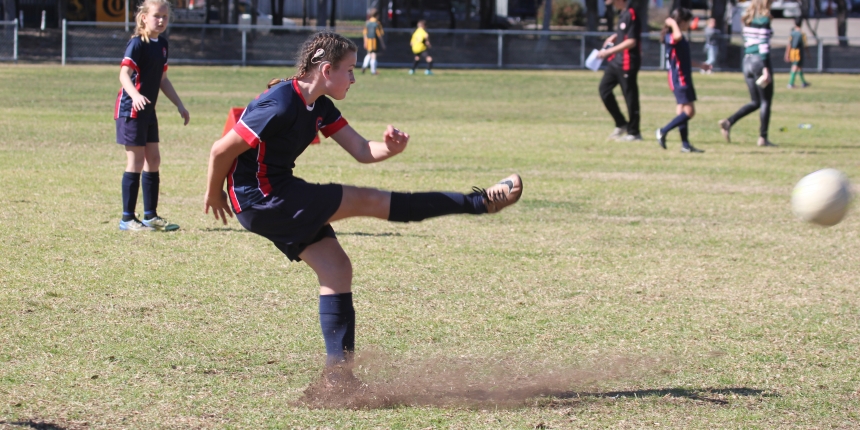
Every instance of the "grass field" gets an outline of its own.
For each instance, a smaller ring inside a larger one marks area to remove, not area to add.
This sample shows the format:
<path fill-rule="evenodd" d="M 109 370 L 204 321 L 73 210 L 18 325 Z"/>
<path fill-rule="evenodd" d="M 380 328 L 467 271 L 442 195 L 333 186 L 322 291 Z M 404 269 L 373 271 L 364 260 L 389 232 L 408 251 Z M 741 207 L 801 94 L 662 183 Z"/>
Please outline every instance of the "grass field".
<path fill-rule="evenodd" d="M 186 128 L 165 96 L 160 99 L 162 178 L 159 213 L 183 227 L 178 233 L 130 234 L 117 230 L 124 152 L 114 143 L 113 103 L 118 87 L 117 66 L 0 66 L 0 244 L 0 428 L 769 428 L 855 428 L 860 426 L 860 217 L 853 213 L 832 229 L 817 228 L 795 220 L 788 205 L 793 184 L 810 171 L 834 166 L 860 182 L 860 76 L 809 75 L 813 88 L 788 92 L 785 75 L 778 75 L 771 130 L 777 148 L 756 148 L 757 113 L 736 125 L 731 145 L 722 141 L 715 123 L 749 100 L 740 74 L 696 75 L 698 116 L 691 122 L 691 141 L 706 154 L 680 154 L 677 131 L 669 135 L 669 151 L 659 149 L 652 132 L 674 116 L 674 101 L 661 72 L 640 75 L 644 143 L 604 142 L 613 125 L 596 92 L 600 74 L 586 72 L 438 71 L 436 77 L 407 76 L 404 70 L 382 70 L 381 76 L 361 76 L 339 108 L 358 131 L 375 139 L 390 122 L 412 134 L 408 151 L 379 165 L 360 165 L 329 140 L 308 149 L 298 162 L 297 175 L 313 182 L 337 182 L 399 190 L 471 190 L 518 171 L 525 181 L 522 201 L 496 216 L 439 218 L 409 225 L 355 218 L 334 225 L 354 265 L 359 351 L 373 351 L 357 372 L 390 401 L 361 409 L 312 407 L 301 401 L 303 390 L 319 377 L 324 353 L 317 317 L 317 279 L 305 264 L 291 263 L 266 240 L 244 231 L 234 219 L 226 228 L 201 212 L 209 147 L 219 136 L 229 107 L 246 105 L 274 77 L 289 77 L 289 69 L 172 66 L 170 78 L 192 115 Z"/>

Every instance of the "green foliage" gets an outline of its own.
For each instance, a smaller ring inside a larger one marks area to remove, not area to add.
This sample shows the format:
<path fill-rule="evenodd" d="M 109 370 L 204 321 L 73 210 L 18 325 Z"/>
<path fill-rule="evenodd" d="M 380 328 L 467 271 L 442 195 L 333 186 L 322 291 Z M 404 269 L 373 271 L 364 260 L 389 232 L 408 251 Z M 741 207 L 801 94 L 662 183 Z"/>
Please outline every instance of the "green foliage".
<path fill-rule="evenodd" d="M 554 26 L 581 26 L 585 24 L 585 10 L 581 2 L 574 0 L 552 0 L 551 6 L 552 12 L 550 19 L 550 24 Z M 537 22 L 542 24 L 544 17 L 546 8 L 545 3 L 541 3 L 537 10 Z"/>

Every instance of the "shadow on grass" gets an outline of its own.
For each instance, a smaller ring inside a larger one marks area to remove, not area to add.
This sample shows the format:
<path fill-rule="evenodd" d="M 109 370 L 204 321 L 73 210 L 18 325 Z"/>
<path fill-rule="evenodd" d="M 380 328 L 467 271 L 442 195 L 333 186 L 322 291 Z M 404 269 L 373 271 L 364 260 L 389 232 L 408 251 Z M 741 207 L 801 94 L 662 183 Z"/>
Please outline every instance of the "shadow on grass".
<path fill-rule="evenodd" d="M 41 430 L 65 430 L 68 428 L 51 423 L 34 420 L 28 420 L 26 421 L 15 421 L 11 422 L 7 421 L 0 421 L 0 426 L 7 426 L 27 428 Z"/>
<path fill-rule="evenodd" d="M 221 227 L 216 227 L 214 228 L 206 228 L 200 229 L 200 231 L 209 232 L 231 232 L 244 233 L 248 233 L 248 231 L 243 228 Z"/>
<path fill-rule="evenodd" d="M 400 233 L 394 233 L 390 232 L 380 233 L 351 232 L 337 232 L 336 234 L 339 236 L 347 236 L 370 237 L 399 237 L 404 236 Z M 422 236 L 411 235 L 410 236 L 420 237 Z"/>
<path fill-rule="evenodd" d="M 729 404 L 729 401 L 721 397 L 741 396 L 744 397 L 756 396 L 763 397 L 778 397 L 778 394 L 765 392 L 764 390 L 742 387 L 738 388 L 714 388 L 692 389 L 672 388 L 606 392 L 600 393 L 585 393 L 571 392 L 555 394 L 550 394 L 550 396 L 560 399 L 608 398 L 616 399 L 629 397 L 633 398 L 660 397 L 683 398 L 723 405 Z"/>

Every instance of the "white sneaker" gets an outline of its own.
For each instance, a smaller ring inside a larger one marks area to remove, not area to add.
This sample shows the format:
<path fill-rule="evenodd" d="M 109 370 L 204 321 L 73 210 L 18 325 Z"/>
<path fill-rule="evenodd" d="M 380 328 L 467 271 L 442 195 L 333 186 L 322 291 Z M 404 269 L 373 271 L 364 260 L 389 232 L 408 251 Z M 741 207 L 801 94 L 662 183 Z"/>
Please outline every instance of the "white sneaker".
<path fill-rule="evenodd" d="M 620 127 L 616 127 L 610 135 L 608 136 L 606 140 L 617 140 L 622 137 L 623 137 L 627 134 L 626 129 L 627 128 Z"/>

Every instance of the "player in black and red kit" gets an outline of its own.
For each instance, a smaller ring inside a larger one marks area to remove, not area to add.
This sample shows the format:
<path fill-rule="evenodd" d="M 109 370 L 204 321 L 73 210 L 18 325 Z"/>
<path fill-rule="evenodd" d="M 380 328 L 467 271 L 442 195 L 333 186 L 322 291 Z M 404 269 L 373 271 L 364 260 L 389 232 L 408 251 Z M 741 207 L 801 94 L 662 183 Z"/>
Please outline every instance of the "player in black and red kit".
<path fill-rule="evenodd" d="M 170 10 L 168 0 L 146 0 L 137 8 L 135 32 L 127 45 L 119 76 L 122 87 L 119 91 L 115 104 L 116 142 L 125 146 L 127 163 L 122 180 L 123 213 L 119 225 L 120 230 L 131 231 L 169 231 L 179 229 L 178 225 L 169 223 L 156 213 L 159 190 L 159 169 L 160 163 L 158 122 L 155 109 L 159 91 L 163 91 L 177 108 L 187 126 L 189 119 L 189 114 L 166 75 L 169 49 L 167 40 L 162 33 L 167 29 Z M 139 188 L 143 191 L 144 213 L 142 221 L 136 217 L 135 210 Z"/>
<path fill-rule="evenodd" d="M 410 222 L 443 215 L 495 213 L 518 200 L 522 191 L 522 181 L 516 173 L 485 190 L 479 189 L 469 194 L 436 192 L 411 193 L 393 192 L 330 183 L 322 184 L 309 183 L 292 175 L 295 161 L 308 146 L 318 131 L 333 139 L 360 163 L 372 163 L 384 160 L 404 151 L 410 136 L 389 124 L 381 141 L 370 141 L 359 135 L 342 116 L 330 98 L 341 100 L 355 81 L 353 71 L 357 59 L 355 43 L 337 34 L 324 32 L 311 36 L 303 45 L 297 58 L 297 74 L 288 80 L 275 79 L 269 83 L 269 89 L 249 104 L 233 129 L 212 145 L 204 208 L 226 224 L 231 208 L 244 228 L 268 239 L 291 260 L 306 262 L 317 274 L 320 286 L 319 316 L 327 353 L 326 382 L 337 388 L 343 374 L 341 363 L 349 359 L 355 344 L 355 314 L 351 290 L 352 264 L 339 243 L 330 223 L 350 217 L 364 216 L 399 222 Z M 228 192 L 222 191 L 226 179 Z"/>
<path fill-rule="evenodd" d="M 690 144 L 688 138 L 688 121 L 695 116 L 695 109 L 696 93 L 693 83 L 692 68 L 694 64 L 704 70 L 711 70 L 711 65 L 692 61 L 689 43 L 682 33 L 689 29 L 693 16 L 690 10 L 682 8 L 674 10 L 670 17 L 666 19 L 661 35 L 666 46 L 666 64 L 668 71 L 668 83 L 676 99 L 676 117 L 665 126 L 655 132 L 661 148 L 666 149 L 666 136 L 668 132 L 677 127 L 681 135 L 682 147 L 681 151 L 688 153 L 699 153 L 703 152 Z"/>
<path fill-rule="evenodd" d="M 608 63 L 599 86 L 599 92 L 605 106 L 615 121 L 615 129 L 609 137 L 613 139 L 632 141 L 642 141 L 640 131 L 639 94 L 637 77 L 641 64 L 641 40 L 642 24 L 634 9 L 626 6 L 626 0 L 607 0 L 607 5 L 611 5 L 620 12 L 616 33 L 605 40 L 602 50 L 598 52 L 598 57 L 607 59 Z M 624 118 L 612 90 L 620 84 L 627 105 L 629 120 Z"/>

